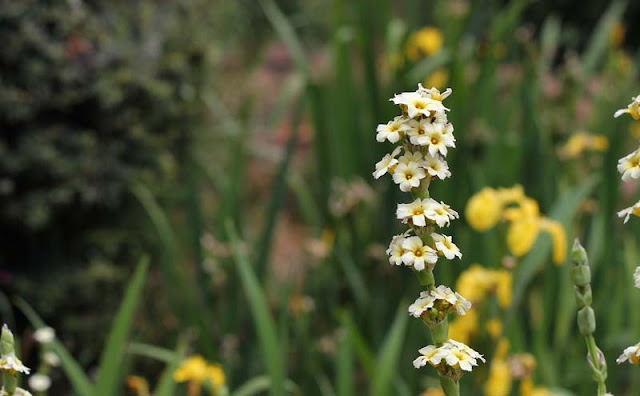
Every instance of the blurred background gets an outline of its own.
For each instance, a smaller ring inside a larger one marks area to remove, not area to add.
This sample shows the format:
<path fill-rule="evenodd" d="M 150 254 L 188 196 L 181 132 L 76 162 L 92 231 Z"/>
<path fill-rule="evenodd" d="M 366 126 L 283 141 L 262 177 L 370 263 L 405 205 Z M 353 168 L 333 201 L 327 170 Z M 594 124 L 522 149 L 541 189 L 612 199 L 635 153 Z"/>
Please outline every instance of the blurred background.
<path fill-rule="evenodd" d="M 415 90 L 418 83 L 454 91 L 446 102 L 458 145 L 448 159 L 453 178 L 433 184 L 432 195 L 462 214 L 448 229 L 463 253 L 463 259 L 436 267 L 436 280 L 452 287 L 473 264 L 508 274 L 509 301 L 499 303 L 492 285 L 477 306 L 477 318 L 460 332 L 490 361 L 462 379 L 463 394 L 530 395 L 521 382 L 535 383 L 535 390 L 567 395 L 595 394 L 583 342 L 574 323 L 576 309 L 568 266 L 551 264 L 551 239 L 542 233 L 530 253 L 515 258 L 506 247 L 504 225 L 482 232 L 471 228 L 463 214 L 467 201 L 482 188 L 521 186 L 547 216 L 562 223 L 568 242 L 579 236 L 591 257 L 598 342 L 609 362 L 608 386 L 616 396 L 640 393 L 640 377 L 629 367 L 613 363 L 623 348 L 640 340 L 640 318 L 636 314 L 640 296 L 630 279 L 638 260 L 638 223 L 633 218 L 625 227 L 615 213 L 637 201 L 637 185 L 620 181 L 616 160 L 636 148 L 640 124 L 612 115 L 639 93 L 640 3 L 622 1 L 320 0 L 42 1 L 0 2 L 0 317 L 19 336 L 22 359 L 31 367 L 39 366 L 38 347 L 33 337 L 34 312 L 50 326 L 90 381 L 104 368 L 103 350 L 115 328 L 129 328 L 126 352 L 122 352 L 113 395 L 144 394 L 131 378 L 143 379 L 152 390 L 181 358 L 197 354 L 222 367 L 230 394 L 361 395 L 416 395 L 438 385 L 435 369 L 415 370 L 410 363 L 430 340 L 422 322 L 409 319 L 405 309 L 421 290 L 410 270 L 389 265 L 385 252 L 391 237 L 404 229 L 395 218 L 395 204 L 407 199 L 388 178 L 373 180 L 374 165 L 392 146 L 375 142 L 375 127 L 399 114 L 388 98 L 398 92 Z M 138 262 L 146 255 L 151 263 L 133 317 L 116 316 Z M 503 340 L 508 341 L 508 367 L 496 381 L 511 389 L 504 394 L 487 388 L 492 358 Z M 81 394 L 65 363 L 51 371 L 51 395 Z M 169 394 L 196 394 L 193 388 L 177 383 Z M 585 136 L 598 137 L 600 145 L 585 144 Z"/>

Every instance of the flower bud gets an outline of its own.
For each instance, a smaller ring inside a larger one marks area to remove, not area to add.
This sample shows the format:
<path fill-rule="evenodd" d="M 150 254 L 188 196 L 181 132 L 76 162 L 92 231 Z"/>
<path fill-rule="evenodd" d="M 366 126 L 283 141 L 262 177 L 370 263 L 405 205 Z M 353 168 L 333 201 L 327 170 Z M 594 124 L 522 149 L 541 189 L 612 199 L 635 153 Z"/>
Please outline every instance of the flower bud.
<path fill-rule="evenodd" d="M 586 251 L 580 243 L 578 238 L 576 238 L 573 245 L 571 255 L 572 261 L 577 265 L 588 265 L 588 260 Z"/>
<path fill-rule="evenodd" d="M 595 331 L 596 325 L 594 312 L 591 307 L 587 306 L 579 310 L 577 316 L 578 327 L 581 334 L 586 335 L 592 335 Z"/>
<path fill-rule="evenodd" d="M 580 287 L 584 287 L 590 283 L 591 279 L 590 267 L 587 265 L 575 265 L 570 268 L 570 276 L 572 281 L 575 285 Z"/>
<path fill-rule="evenodd" d="M 0 356 L 8 355 L 14 353 L 14 338 L 12 333 L 5 323 L 2 328 L 0 339 Z"/>

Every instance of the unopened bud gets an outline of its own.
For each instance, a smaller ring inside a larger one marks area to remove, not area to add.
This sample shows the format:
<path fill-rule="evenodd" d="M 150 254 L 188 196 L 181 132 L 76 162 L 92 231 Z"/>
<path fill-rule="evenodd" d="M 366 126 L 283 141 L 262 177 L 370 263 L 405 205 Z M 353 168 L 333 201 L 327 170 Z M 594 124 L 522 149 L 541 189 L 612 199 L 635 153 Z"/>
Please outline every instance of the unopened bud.
<path fill-rule="evenodd" d="M 590 283 L 591 279 L 590 267 L 587 265 L 575 265 L 570 268 L 570 276 L 572 281 L 576 286 L 583 287 Z"/>
<path fill-rule="evenodd" d="M 588 260 L 586 251 L 580 243 L 578 238 L 576 238 L 573 245 L 571 255 L 572 260 L 575 265 L 588 265 Z"/>
<path fill-rule="evenodd" d="M 589 335 L 594 334 L 596 327 L 595 315 L 593 309 L 589 306 L 579 309 L 577 316 L 578 327 L 581 334 L 587 336 L 585 335 Z"/>
<path fill-rule="evenodd" d="M 6 324 L 4 324 L 1 331 L 0 340 L 0 355 L 2 356 L 14 353 L 14 338 L 12 333 Z"/>

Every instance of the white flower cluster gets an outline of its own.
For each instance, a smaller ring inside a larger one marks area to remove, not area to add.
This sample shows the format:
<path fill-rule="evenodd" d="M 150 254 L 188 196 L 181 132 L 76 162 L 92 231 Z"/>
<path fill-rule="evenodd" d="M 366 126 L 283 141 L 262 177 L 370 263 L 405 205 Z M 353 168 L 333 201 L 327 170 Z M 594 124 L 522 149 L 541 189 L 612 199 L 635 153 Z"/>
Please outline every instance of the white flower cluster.
<path fill-rule="evenodd" d="M 32 396 L 32 394 L 28 391 L 19 387 L 18 386 L 12 394 L 11 394 L 2 387 L 1 389 L 0 387 L 0 396 Z"/>
<path fill-rule="evenodd" d="M 477 360 L 485 361 L 483 356 L 463 343 L 450 339 L 439 347 L 432 345 L 424 347 L 419 350 L 420 356 L 413 361 L 414 367 L 419 368 L 425 366 L 427 363 L 435 367 L 446 365 L 456 369 L 460 369 L 466 371 L 472 371 L 473 366 L 477 366 Z"/>
<path fill-rule="evenodd" d="M 622 158 L 618 162 L 617 169 L 622 175 L 622 180 L 625 182 L 640 178 L 640 146 L 639 148 Z M 634 98 L 633 99 L 626 109 L 621 109 L 615 112 L 614 117 L 617 117 L 628 112 L 635 120 L 640 120 L 640 95 Z M 640 200 L 633 205 L 618 212 L 618 216 L 624 219 L 624 224 L 628 221 L 631 215 L 640 216 Z"/>
<path fill-rule="evenodd" d="M 471 303 L 458 293 L 453 291 L 448 287 L 441 285 L 430 291 L 422 291 L 419 297 L 414 303 L 409 306 L 408 311 L 411 315 L 417 318 L 420 317 L 431 308 L 435 308 L 439 312 L 444 312 L 455 311 L 459 315 L 465 315 L 467 311 L 471 308 Z"/>

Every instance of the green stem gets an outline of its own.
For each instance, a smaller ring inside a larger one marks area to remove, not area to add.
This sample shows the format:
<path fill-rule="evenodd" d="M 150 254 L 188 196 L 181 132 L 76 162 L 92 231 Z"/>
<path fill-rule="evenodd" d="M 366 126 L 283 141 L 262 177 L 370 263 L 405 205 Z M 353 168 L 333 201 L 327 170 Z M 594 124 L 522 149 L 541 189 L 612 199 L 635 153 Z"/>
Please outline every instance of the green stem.
<path fill-rule="evenodd" d="M 421 285 L 426 287 L 429 290 L 433 290 L 435 287 L 435 279 L 432 271 L 428 271 L 426 270 L 424 271 L 416 271 L 416 275 Z"/>
<path fill-rule="evenodd" d="M 446 396 L 458 396 L 460 395 L 458 382 L 451 379 L 451 378 L 441 375 L 440 376 L 440 383 L 443 390 Z"/>
<path fill-rule="evenodd" d="M 603 374 L 603 366 L 600 361 L 598 348 L 592 335 L 587 335 L 589 336 L 585 336 L 586 345 L 588 350 L 589 358 L 591 361 L 594 380 L 597 382 L 598 396 L 604 396 L 606 392 L 606 383 L 605 385 L 606 374 Z"/>
<path fill-rule="evenodd" d="M 437 347 L 443 346 L 441 345 L 448 340 L 448 319 L 446 318 L 440 322 L 431 329 L 432 340 Z"/>

